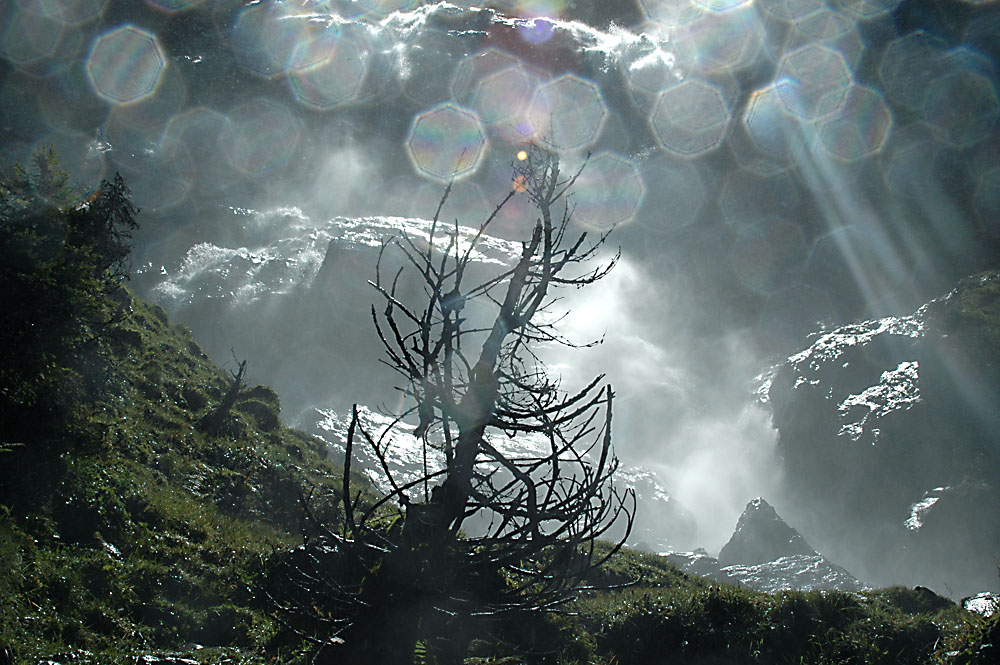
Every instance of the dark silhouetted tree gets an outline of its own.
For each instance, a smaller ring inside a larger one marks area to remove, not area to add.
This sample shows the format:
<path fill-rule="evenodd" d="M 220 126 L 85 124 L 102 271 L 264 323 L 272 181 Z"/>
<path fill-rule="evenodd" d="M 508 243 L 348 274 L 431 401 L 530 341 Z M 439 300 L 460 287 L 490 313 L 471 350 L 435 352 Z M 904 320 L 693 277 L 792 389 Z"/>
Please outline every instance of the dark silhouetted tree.
<path fill-rule="evenodd" d="M 50 148 L 37 151 L 28 167 L 15 166 L 11 174 L 0 174 L 0 434 L 5 440 L 19 442 L 66 437 L 66 426 L 75 418 L 74 413 L 106 382 L 107 374 L 102 358 L 105 332 L 122 308 L 109 295 L 127 275 L 127 259 L 138 213 L 120 176 L 102 183 L 91 197 L 70 185 L 70 176 L 60 169 L 55 152 Z"/>
<path fill-rule="evenodd" d="M 131 200 L 131 193 L 120 174 L 116 173 L 112 180 L 102 182 L 93 200 L 75 210 L 71 223 L 70 242 L 91 247 L 94 253 L 96 272 L 108 286 L 112 287 L 129 278 L 131 270 L 130 255 L 132 247 L 132 233 L 139 228 L 136 218 L 139 212 Z"/>
<path fill-rule="evenodd" d="M 247 359 L 241 361 L 236 358 L 235 352 L 232 351 L 234 360 L 237 364 L 237 370 L 231 372 L 232 380 L 218 405 L 200 421 L 200 428 L 204 431 L 216 435 L 221 435 L 231 428 L 231 412 L 245 387 L 245 379 L 247 368 Z"/>
<path fill-rule="evenodd" d="M 588 286 L 605 276 L 618 259 L 590 268 L 607 235 L 589 241 L 586 233 L 571 237 L 570 190 L 580 172 L 565 177 L 554 155 L 532 147 L 527 159 L 514 165 L 514 187 L 466 243 L 438 219 L 451 187 L 445 193 L 425 240 L 403 234 L 384 243 L 373 285 L 382 303 L 370 311 L 388 366 L 402 377 L 409 405 L 384 432 L 367 431 L 355 405 L 347 436 L 342 498 L 345 518 L 341 525 L 317 524 L 317 531 L 290 558 L 280 578 L 299 590 L 297 596 L 278 599 L 287 621 L 328 653 L 329 662 L 408 663 L 425 648 L 441 663 L 460 663 L 478 619 L 551 609 L 574 597 L 584 576 L 608 557 L 595 555 L 595 541 L 621 516 L 630 532 L 635 499 L 631 490 L 620 492 L 611 481 L 618 464 L 612 449 L 612 391 L 600 375 L 578 392 L 566 393 L 547 372 L 536 352 L 539 343 L 572 344 L 559 334 L 552 309 L 557 288 Z M 539 215 L 516 260 L 494 276 L 478 281 L 469 277 L 474 252 L 502 208 L 515 196 L 527 197 Z M 394 476 L 386 457 L 393 433 L 405 419 L 413 421 L 425 455 L 443 458 L 443 468 L 408 482 Z M 369 448 L 393 490 L 376 501 L 365 500 L 351 491 L 352 463 L 357 445 Z M 539 444 L 536 452 L 516 457 L 501 451 L 504 437 L 529 437 Z M 425 294 L 420 302 L 403 302 L 401 285 L 416 280 Z M 402 266 L 387 273 L 385 265 L 394 251 Z"/>

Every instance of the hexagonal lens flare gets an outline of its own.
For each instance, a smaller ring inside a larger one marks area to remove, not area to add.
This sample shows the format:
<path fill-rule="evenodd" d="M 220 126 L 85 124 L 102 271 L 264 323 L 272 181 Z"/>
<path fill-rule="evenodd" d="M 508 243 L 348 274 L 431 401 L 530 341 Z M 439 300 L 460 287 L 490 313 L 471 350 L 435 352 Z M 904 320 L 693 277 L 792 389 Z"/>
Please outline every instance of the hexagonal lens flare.
<path fill-rule="evenodd" d="M 716 148 L 721 143 L 730 119 L 730 111 L 720 91 L 710 84 L 693 79 L 689 79 L 663 92 L 658 98 L 651 117 L 652 125 L 663 147 L 672 152 L 685 156 L 696 156 Z"/>
<path fill-rule="evenodd" d="M 763 47 L 764 28 L 761 19 L 752 8 L 745 7 L 723 13 L 708 12 L 697 21 L 679 30 L 675 41 L 680 63 L 690 62 L 704 73 L 732 72 L 743 69 L 754 62 Z"/>
<path fill-rule="evenodd" d="M 879 69 L 879 75 L 885 92 L 894 101 L 911 109 L 919 109 L 926 98 L 928 79 L 941 72 L 944 60 L 944 50 L 946 46 L 944 41 L 923 31 L 917 31 L 893 40 L 884 50 Z"/>
<path fill-rule="evenodd" d="M 424 176 L 442 184 L 471 174 L 478 168 L 486 148 L 486 136 L 479 118 L 474 112 L 451 103 L 444 103 L 416 116 L 411 126 L 406 143 L 408 154 L 416 169 Z"/>
<path fill-rule="evenodd" d="M 302 135 L 300 124 L 293 114 L 284 106 L 267 98 L 256 98 L 231 111 L 222 138 L 226 153 L 235 168 L 250 175 L 258 175 L 272 171 L 284 165 L 295 151 Z"/>
<path fill-rule="evenodd" d="M 109 0 L 20 0 L 16 3 L 28 12 L 48 17 L 69 24 L 77 24 L 93 19 L 103 12 Z"/>
<path fill-rule="evenodd" d="M 814 43 L 822 44 L 835 49 L 842 54 L 848 66 L 853 67 L 859 62 L 864 46 L 856 22 L 844 15 L 826 8 L 822 8 L 809 14 L 794 22 L 785 40 L 784 49 L 790 51 Z"/>
<path fill-rule="evenodd" d="M 584 148 L 595 141 L 607 116 L 607 110 L 599 89 L 596 85 L 576 75 L 565 74 L 538 87 L 532 100 L 529 111 L 529 121 L 534 138 L 554 150 L 572 150 Z"/>
<path fill-rule="evenodd" d="M 779 87 L 781 96 L 788 110 L 807 119 L 814 119 L 835 112 L 843 103 L 847 89 L 851 82 L 851 76 L 843 57 L 839 52 L 825 46 L 813 44 L 799 49 L 783 57 L 778 66 L 778 78 L 783 78 L 791 84 Z"/>
<path fill-rule="evenodd" d="M 768 158 L 786 164 L 791 158 L 796 147 L 801 144 L 802 136 L 800 126 L 801 120 L 788 112 L 782 97 L 781 87 L 791 85 L 785 80 L 780 80 L 751 94 L 742 119 L 748 135 L 755 148 Z"/>
<path fill-rule="evenodd" d="M 483 122 L 489 125 L 512 121 L 523 112 L 531 98 L 535 82 L 520 66 L 514 66 L 495 73 L 481 80 L 475 88 L 471 105 L 478 113 Z"/>
<path fill-rule="evenodd" d="M 838 0 L 837 4 L 847 13 L 861 20 L 869 20 L 889 14 L 899 5 L 902 0 Z"/>
<path fill-rule="evenodd" d="M 200 187 L 217 187 L 229 182 L 234 174 L 233 166 L 222 141 L 234 139 L 235 133 L 226 116 L 217 111 L 202 107 L 195 107 L 171 118 L 160 141 L 160 149 L 165 159 L 171 162 L 186 160 L 191 171 L 190 177 L 198 182 Z"/>
<path fill-rule="evenodd" d="M 674 28 L 690 24 L 705 14 L 705 9 L 689 2 L 678 2 L 674 0 L 639 0 L 640 9 L 647 19 L 668 28 Z"/>
<path fill-rule="evenodd" d="M 479 82 L 491 75 L 506 69 L 521 66 L 520 60 L 514 56 L 494 48 L 486 48 L 462 59 L 455 68 L 451 82 L 451 92 L 453 101 L 463 105 L 469 105 L 471 99 Z"/>
<path fill-rule="evenodd" d="M 100 35 L 95 40 L 85 63 L 86 72 L 96 93 L 112 104 L 129 104 L 152 96 L 156 91 L 166 66 L 166 56 L 155 35 L 132 25 L 127 24 Z"/>
<path fill-rule="evenodd" d="M 612 153 L 603 152 L 590 159 L 577 181 L 573 196 L 575 221 L 589 229 L 604 231 L 632 220 L 639 208 L 645 195 L 645 185 L 639 172 L 634 163 Z"/>
<path fill-rule="evenodd" d="M 22 10 L 14 12 L 12 17 L 0 36 L 0 54 L 15 64 L 21 65 L 34 62 L 52 55 L 56 49 L 65 27 L 58 16 L 52 16 L 36 14 Z"/>
<path fill-rule="evenodd" d="M 298 101 L 305 106 L 319 110 L 327 110 L 346 103 L 357 97 L 367 71 L 369 62 L 369 52 L 348 35 L 336 34 L 323 39 L 306 42 L 297 47 L 292 56 L 292 66 L 289 72 L 289 79 L 293 93 Z"/>
<path fill-rule="evenodd" d="M 881 95 L 877 91 L 862 86 L 852 85 L 847 94 L 847 98 L 841 113 L 824 121 L 820 128 L 820 144 L 831 154 L 844 161 L 856 161 L 870 156 L 880 151 L 884 145 L 892 124 L 892 116 Z"/>
<path fill-rule="evenodd" d="M 823 0 L 771 0 L 767 2 L 760 3 L 761 8 L 767 13 L 779 19 L 787 21 L 795 21 L 805 17 L 812 13 L 825 7 Z"/>
<path fill-rule="evenodd" d="M 288 68 L 294 51 L 304 41 L 309 41 L 311 25 L 290 6 L 276 3 L 261 3 L 248 6 L 241 11 L 233 27 L 231 41 L 234 50 L 243 66 L 261 76 L 271 78 L 283 74 Z"/>
<path fill-rule="evenodd" d="M 997 122 L 1000 105 L 995 87 L 991 80 L 982 75 L 967 71 L 958 71 L 933 81 L 928 87 L 927 96 L 922 109 L 925 120 L 935 133 L 948 143 L 957 147 L 968 147 L 983 141 L 993 130 Z"/>

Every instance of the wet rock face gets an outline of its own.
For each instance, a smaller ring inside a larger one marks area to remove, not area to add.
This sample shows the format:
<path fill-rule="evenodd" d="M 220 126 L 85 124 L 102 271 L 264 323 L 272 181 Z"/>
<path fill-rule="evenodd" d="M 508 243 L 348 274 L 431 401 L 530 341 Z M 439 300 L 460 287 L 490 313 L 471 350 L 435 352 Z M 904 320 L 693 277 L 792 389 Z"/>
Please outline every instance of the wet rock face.
<path fill-rule="evenodd" d="M 696 524 L 690 512 L 661 485 L 655 473 L 643 467 L 621 464 L 614 475 L 617 487 L 633 489 L 636 493 L 637 511 L 627 545 L 646 551 L 661 552 L 689 546 L 695 540 Z M 391 426 L 386 461 L 396 481 L 402 485 L 423 477 L 425 467 L 432 472 L 444 469 L 443 453 L 432 449 L 425 459 L 421 440 L 413 434 L 414 424 L 395 423 L 393 418 L 360 406 L 359 415 L 361 426 L 378 437 Z M 350 417 L 330 410 L 316 410 L 314 424 L 308 431 L 328 443 L 332 454 L 342 457 L 345 452 Z M 549 444 L 542 436 L 520 436 L 515 438 L 499 437 L 491 442 L 510 459 L 545 455 Z M 353 464 L 355 469 L 365 474 L 377 491 L 389 493 L 391 485 L 382 472 L 380 463 L 362 444 L 354 448 Z M 619 540 L 624 536 L 625 520 L 620 519 L 603 537 L 609 540 Z M 463 528 L 474 533 L 477 528 L 476 518 L 482 515 L 470 519 Z M 411 494 L 413 498 L 420 500 L 422 487 L 417 486 Z"/>
<path fill-rule="evenodd" d="M 962 599 L 962 607 L 968 611 L 977 613 L 989 618 L 1000 609 L 1000 594 L 989 592 L 981 592 L 972 596 Z"/>
<path fill-rule="evenodd" d="M 994 557 L 1000 549 L 1000 526 L 995 517 L 1000 506 L 1000 387 L 1000 273 L 994 272 L 967 278 L 950 294 L 931 302 L 910 315 L 867 321 L 820 333 L 809 347 L 787 359 L 775 372 L 766 393 L 779 434 L 778 445 L 795 523 L 808 526 L 808 539 L 822 551 L 874 584 L 926 585 L 955 597 L 998 586 Z"/>
<path fill-rule="evenodd" d="M 797 531 L 785 523 L 773 508 L 762 498 L 756 498 L 749 502 L 739 519 L 734 534 L 720 552 L 719 561 L 724 566 L 740 564 L 757 564 L 770 562 L 785 556 L 796 555 L 816 556 L 817 554 Z"/>

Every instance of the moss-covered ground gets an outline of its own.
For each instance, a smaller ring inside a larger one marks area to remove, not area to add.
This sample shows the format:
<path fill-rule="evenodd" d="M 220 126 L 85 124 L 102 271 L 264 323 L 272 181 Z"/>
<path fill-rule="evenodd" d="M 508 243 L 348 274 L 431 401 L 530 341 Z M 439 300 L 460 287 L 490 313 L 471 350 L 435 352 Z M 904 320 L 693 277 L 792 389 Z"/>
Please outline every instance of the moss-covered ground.
<path fill-rule="evenodd" d="M 185 327 L 170 324 L 164 311 L 120 291 L 117 296 L 128 313 L 107 332 L 110 354 L 107 384 L 100 397 L 86 402 L 84 417 L 73 422 L 69 440 L 6 442 L 0 460 L 3 466 L 0 513 L 0 639 L 18 663 L 33 663 L 53 655 L 85 650 L 102 662 L 152 650 L 195 653 L 200 661 L 244 659 L 267 644 L 276 630 L 267 601 L 256 591 L 263 563 L 272 551 L 300 543 L 304 516 L 298 499 L 312 487 L 332 486 L 336 472 L 319 441 L 280 425 L 278 396 L 267 387 L 244 388 L 222 434 L 208 435 L 198 423 L 217 407 L 233 378 L 206 358 Z"/>

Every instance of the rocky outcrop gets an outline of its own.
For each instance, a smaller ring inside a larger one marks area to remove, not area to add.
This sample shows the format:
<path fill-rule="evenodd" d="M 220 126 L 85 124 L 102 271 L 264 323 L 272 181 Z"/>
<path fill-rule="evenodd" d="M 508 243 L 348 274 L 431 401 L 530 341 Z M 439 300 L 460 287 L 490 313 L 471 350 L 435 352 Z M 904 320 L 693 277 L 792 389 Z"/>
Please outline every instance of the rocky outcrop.
<path fill-rule="evenodd" d="M 690 573 L 765 592 L 772 592 L 789 589 L 806 590 L 830 590 L 853 591 L 865 588 L 863 584 L 850 573 L 813 550 L 799 533 L 782 520 L 775 510 L 761 497 L 749 502 L 740 517 L 733 535 L 722 549 L 718 558 L 710 557 L 703 548 L 692 552 L 674 552 L 665 555 L 667 560 Z"/>
<path fill-rule="evenodd" d="M 759 497 L 750 501 L 739 518 L 734 534 L 719 553 L 719 561 L 725 566 L 741 564 L 755 564 L 773 561 L 781 557 L 799 555 L 813 556 L 817 554 L 797 531 L 786 524 L 778 515 L 772 506 Z"/>
<path fill-rule="evenodd" d="M 962 606 L 965 610 L 979 614 L 985 617 L 990 617 L 1000 609 L 1000 594 L 989 592 L 981 592 L 972 596 L 962 599 Z"/>
<path fill-rule="evenodd" d="M 725 566 L 721 570 L 728 578 L 730 582 L 759 591 L 770 593 L 783 590 L 824 590 L 857 591 L 866 587 L 846 570 L 830 562 L 819 554 L 813 555 L 796 555 L 781 557 L 772 561 L 758 564 Z"/>
<path fill-rule="evenodd" d="M 867 321 L 819 333 L 811 345 L 778 366 L 765 392 L 772 409 L 788 497 L 796 523 L 809 525 L 809 541 L 874 584 L 927 585 L 955 597 L 997 587 L 995 560 L 1000 545 L 1000 439 L 1000 391 L 1000 273 L 992 272 L 964 279 L 953 292 L 926 305 L 910 315 Z"/>

